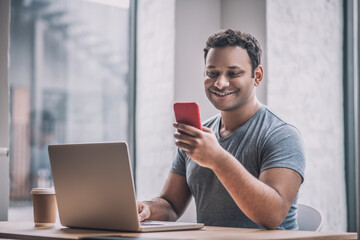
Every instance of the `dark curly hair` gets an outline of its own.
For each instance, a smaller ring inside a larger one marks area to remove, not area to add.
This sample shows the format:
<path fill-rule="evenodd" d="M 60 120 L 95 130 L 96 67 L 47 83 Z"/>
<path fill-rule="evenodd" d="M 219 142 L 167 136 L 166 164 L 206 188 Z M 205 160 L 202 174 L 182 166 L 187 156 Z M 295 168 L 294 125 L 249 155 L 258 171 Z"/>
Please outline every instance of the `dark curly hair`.
<path fill-rule="evenodd" d="M 246 49 L 249 56 L 251 60 L 252 70 L 252 78 L 254 75 L 254 71 L 257 66 L 261 64 L 261 56 L 262 52 L 261 47 L 257 39 L 251 35 L 247 33 L 243 33 L 237 30 L 227 29 L 228 30 L 221 31 L 210 36 L 207 41 L 204 50 L 204 56 L 205 62 L 209 50 L 212 48 L 221 47 L 238 46 Z"/>

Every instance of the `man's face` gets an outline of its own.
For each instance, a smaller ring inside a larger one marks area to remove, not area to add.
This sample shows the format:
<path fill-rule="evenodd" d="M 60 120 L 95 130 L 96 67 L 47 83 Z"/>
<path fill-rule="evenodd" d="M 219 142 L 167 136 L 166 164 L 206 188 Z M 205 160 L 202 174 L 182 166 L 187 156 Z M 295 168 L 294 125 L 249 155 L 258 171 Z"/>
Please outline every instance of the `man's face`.
<path fill-rule="evenodd" d="M 255 85 L 258 85 L 252 75 L 252 67 L 250 58 L 246 50 L 240 47 L 235 46 L 231 47 L 211 48 L 208 53 L 206 58 L 205 75 L 204 85 L 207 97 L 215 107 L 221 111 L 230 111 L 235 110 L 247 103 L 248 101 L 254 97 L 254 89 Z"/>

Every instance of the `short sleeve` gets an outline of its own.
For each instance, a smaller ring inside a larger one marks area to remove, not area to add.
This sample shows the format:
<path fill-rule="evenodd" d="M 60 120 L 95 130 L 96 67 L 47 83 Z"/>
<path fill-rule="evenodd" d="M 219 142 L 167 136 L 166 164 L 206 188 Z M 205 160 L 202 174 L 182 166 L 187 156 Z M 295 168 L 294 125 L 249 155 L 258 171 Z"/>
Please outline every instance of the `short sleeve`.
<path fill-rule="evenodd" d="M 284 124 L 273 131 L 265 138 L 264 147 L 262 153 L 262 160 L 261 165 L 260 172 L 272 168 L 288 168 L 293 170 L 299 173 L 302 178 L 302 182 L 304 181 L 305 163 L 305 157 L 304 146 L 302 138 L 300 132 L 293 126 L 288 124 Z"/>
<path fill-rule="evenodd" d="M 171 169 L 171 173 L 172 172 L 185 177 L 186 175 L 186 163 L 185 165 L 186 157 L 186 153 L 182 150 L 178 148 L 177 149 L 172 165 Z"/>

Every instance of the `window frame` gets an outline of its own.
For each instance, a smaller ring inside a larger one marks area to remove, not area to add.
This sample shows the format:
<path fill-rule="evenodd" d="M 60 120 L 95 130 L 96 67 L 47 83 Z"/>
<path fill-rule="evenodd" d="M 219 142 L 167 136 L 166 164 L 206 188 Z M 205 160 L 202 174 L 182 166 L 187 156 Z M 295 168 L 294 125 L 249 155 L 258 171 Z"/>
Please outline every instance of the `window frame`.
<path fill-rule="evenodd" d="M 133 113 L 129 115 L 129 130 L 128 134 L 129 138 L 129 148 L 130 154 L 132 161 L 133 179 L 135 188 L 136 190 L 136 89 L 137 83 L 136 85 L 136 80 L 137 74 L 136 76 L 137 67 L 136 63 L 137 49 L 137 40 L 136 42 L 137 36 L 137 0 L 130 0 L 130 4 L 129 11 L 130 9 L 129 18 L 130 16 L 129 23 L 129 38 L 130 36 L 129 43 L 129 89 L 132 94 L 129 94 L 130 111 L 128 111 Z"/>
<path fill-rule="evenodd" d="M 347 206 L 347 230 L 350 232 L 359 232 L 360 221 L 359 196 L 360 189 L 359 174 L 359 155 L 360 143 L 359 139 L 360 133 L 360 125 L 359 121 L 360 117 L 360 96 L 359 69 L 357 65 L 357 58 L 358 60 L 360 55 L 359 48 L 359 25 L 357 20 L 359 9 L 359 7 L 354 0 L 343 1 L 344 30 L 343 41 L 343 78 L 344 112 L 344 132 L 345 162 L 345 171 Z"/>

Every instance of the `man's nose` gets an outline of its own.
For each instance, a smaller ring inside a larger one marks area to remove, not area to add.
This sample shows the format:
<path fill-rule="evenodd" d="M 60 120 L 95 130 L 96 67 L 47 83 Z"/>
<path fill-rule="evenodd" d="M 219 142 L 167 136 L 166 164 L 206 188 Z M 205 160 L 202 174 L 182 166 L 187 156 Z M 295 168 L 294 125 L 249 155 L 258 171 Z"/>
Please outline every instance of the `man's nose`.
<path fill-rule="evenodd" d="M 225 76 L 221 75 L 217 78 L 217 79 L 214 85 L 216 87 L 221 90 L 222 89 L 229 86 L 229 82 L 227 78 Z"/>

